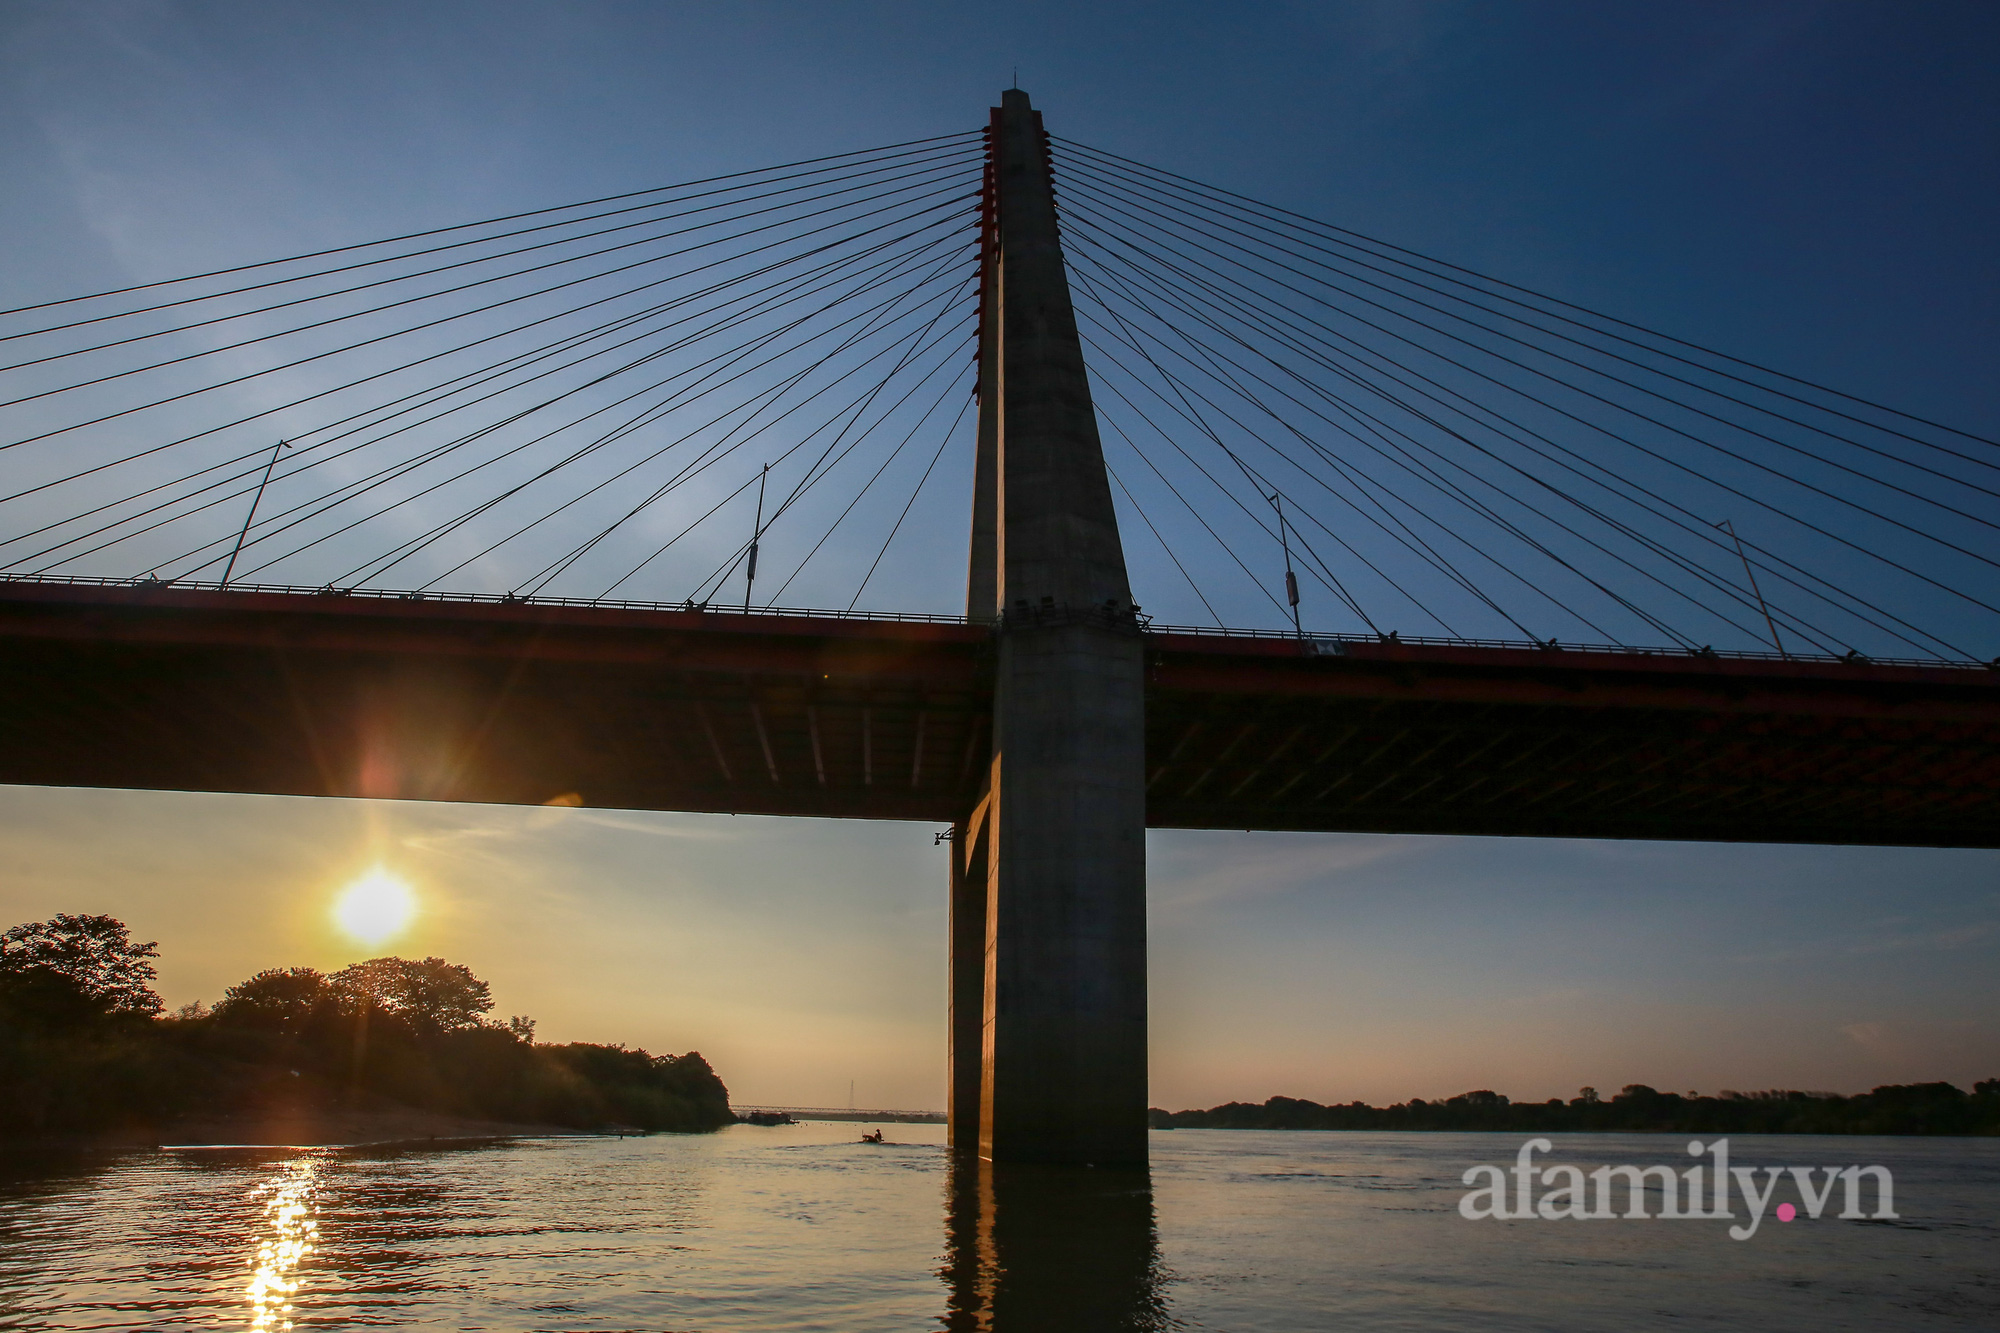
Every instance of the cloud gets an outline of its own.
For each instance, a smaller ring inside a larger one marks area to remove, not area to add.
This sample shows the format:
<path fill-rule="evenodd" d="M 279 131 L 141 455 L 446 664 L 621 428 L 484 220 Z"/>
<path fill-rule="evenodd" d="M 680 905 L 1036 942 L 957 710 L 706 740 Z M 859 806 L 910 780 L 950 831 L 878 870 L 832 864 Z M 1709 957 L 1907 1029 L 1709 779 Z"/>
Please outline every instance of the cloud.
<path fill-rule="evenodd" d="M 1921 951 L 1947 951 L 1984 945 L 2000 939 L 2000 921 L 1986 920 L 1921 932 L 1863 939 L 1824 939 L 1768 952 L 1733 956 L 1731 961 L 1739 963 L 1791 962 Z"/>
<path fill-rule="evenodd" d="M 1255 843 L 1157 859 L 1150 875 L 1155 906 L 1162 910 L 1184 910 L 1222 902 L 1283 894 L 1372 864 L 1404 855 L 1418 848 L 1420 840 L 1384 837 L 1316 839 L 1275 850 L 1254 851 Z M 1209 864 L 1193 873 L 1176 873 L 1175 861 L 1191 859 Z"/>
<path fill-rule="evenodd" d="M 397 840 L 399 846 L 412 850 L 435 853 L 448 853 L 461 844 L 475 844 L 519 840 L 521 831 L 496 827 L 463 827 L 405 835 Z"/>
<path fill-rule="evenodd" d="M 1857 1044 L 1873 1052 L 1884 1052 L 1890 1046 L 1889 1025 L 1878 1020 L 1844 1025 L 1839 1030 Z"/>
<path fill-rule="evenodd" d="M 578 814 L 572 818 L 577 822 L 615 830 L 665 838 L 719 841 L 731 841 L 740 839 L 742 835 L 738 830 L 716 826 L 708 826 L 684 822 L 649 821 L 638 818 L 590 812 Z"/>

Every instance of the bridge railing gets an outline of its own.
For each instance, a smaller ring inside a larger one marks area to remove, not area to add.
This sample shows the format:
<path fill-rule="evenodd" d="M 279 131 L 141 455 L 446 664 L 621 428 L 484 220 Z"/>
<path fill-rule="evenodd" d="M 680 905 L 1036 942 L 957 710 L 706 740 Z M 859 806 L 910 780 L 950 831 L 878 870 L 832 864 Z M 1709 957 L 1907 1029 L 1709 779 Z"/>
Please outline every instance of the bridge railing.
<path fill-rule="evenodd" d="M 699 611 L 735 615 L 966 625 L 971 622 L 964 615 L 761 606 L 708 602 L 569 597 L 539 594 L 437 592 L 356 587 L 278 585 L 233 581 L 225 586 L 216 580 L 129 578 L 70 575 L 8 575 L 0 578 L 0 584 L 21 583 L 256 593 L 430 602 L 575 607 L 678 612 Z"/>
<path fill-rule="evenodd" d="M 1148 634 L 1300 641 L 1306 653 L 1340 656 L 1347 646 L 1407 645 L 1425 647 L 1484 648 L 1646 656 L 1712 658 L 1726 660 L 1834 664 L 1842 663 L 1989 670 L 2000 669 L 2000 658 L 1991 663 L 1972 660 L 1867 656 L 1854 651 L 1847 655 L 1759 650 L 1641 646 L 1579 642 L 1438 637 L 1431 636 L 1323 633 L 1199 626 L 1149 624 Z"/>
<path fill-rule="evenodd" d="M 211 580 L 132 578 L 74 575 L 8 575 L 0 578 L 0 586 L 13 583 L 237 592 L 453 603 L 601 608 L 646 611 L 698 611 L 766 617 L 960 625 L 974 624 L 966 615 L 740 605 L 709 602 L 578 598 L 538 594 L 524 597 L 510 593 L 450 593 L 353 587 L 279 585 Z M 1335 633 L 1158 624 L 1141 619 L 1146 634 L 1299 641 L 1307 654 L 1342 656 L 1349 646 L 1403 645 L 1433 647 L 1555 651 L 1573 653 L 1827 664 L 1847 663 L 1988 671 L 2000 670 L 2000 661 L 1889 657 L 1752 650 L 1647 646 L 1575 642 Z"/>

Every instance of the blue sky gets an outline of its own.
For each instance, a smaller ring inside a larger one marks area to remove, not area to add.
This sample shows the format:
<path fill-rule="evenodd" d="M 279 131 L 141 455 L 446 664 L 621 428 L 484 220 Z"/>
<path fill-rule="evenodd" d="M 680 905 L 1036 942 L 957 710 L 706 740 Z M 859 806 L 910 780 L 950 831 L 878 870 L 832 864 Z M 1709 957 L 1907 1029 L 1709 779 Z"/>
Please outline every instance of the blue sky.
<path fill-rule="evenodd" d="M 1 304 L 17 304 L 974 126 L 1016 68 L 1056 132 L 1988 435 L 2000 419 L 1995 353 L 1999 21 L 1990 6 L 1953 3 L 1070 5 L 19 3 L 0 16 Z M 1275 1093 L 1377 1100 L 1492 1086 L 1517 1096 L 1568 1094 L 1578 1085 L 1859 1087 L 1890 1079 L 1994 1077 L 2000 1066 L 1994 985 L 2000 861 L 1994 854 L 1165 833 L 1154 837 L 1156 1101 L 1178 1106 Z M 270 963 L 344 961 L 323 923 L 327 895 L 374 859 L 396 863 L 435 907 L 406 946 L 462 958 L 495 982 L 503 1008 L 540 1015 L 545 1034 L 707 1049 L 748 1101 L 825 1102 L 857 1080 L 864 1101 L 934 1105 L 942 1094 L 942 864 L 924 828 L 14 790 L 0 796 L 0 916 L 107 909 L 163 943 L 170 997 L 191 1000 Z M 944 518 L 908 548 L 912 600 L 949 598 L 963 539 Z"/>

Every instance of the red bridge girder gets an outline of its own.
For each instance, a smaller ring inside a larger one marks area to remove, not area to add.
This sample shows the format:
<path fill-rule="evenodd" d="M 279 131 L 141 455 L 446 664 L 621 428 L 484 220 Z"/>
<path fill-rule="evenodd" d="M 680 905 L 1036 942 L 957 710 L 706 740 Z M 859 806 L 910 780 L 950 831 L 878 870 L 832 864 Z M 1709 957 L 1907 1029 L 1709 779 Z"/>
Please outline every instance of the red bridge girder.
<path fill-rule="evenodd" d="M 990 631 L 966 624 L 311 594 L 0 582 L 0 782 L 769 814 L 949 821 L 963 814 L 979 785 L 991 732 Z M 1327 653 L 1269 637 L 1148 633 L 1148 818 L 1152 826 L 2000 846 L 2000 671 L 1515 648 L 1355 643 Z"/>

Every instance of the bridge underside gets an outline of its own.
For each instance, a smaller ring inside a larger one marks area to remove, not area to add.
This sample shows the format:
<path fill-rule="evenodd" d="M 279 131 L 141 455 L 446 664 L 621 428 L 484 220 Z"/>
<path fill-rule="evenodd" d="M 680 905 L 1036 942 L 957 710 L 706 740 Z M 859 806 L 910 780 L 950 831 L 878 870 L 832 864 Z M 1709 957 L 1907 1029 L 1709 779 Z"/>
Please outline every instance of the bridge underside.
<path fill-rule="evenodd" d="M 992 634 L 964 624 L 327 595 L 0 583 L 0 782 L 916 820 L 950 824 L 971 805 L 987 767 L 992 695 Z M 2000 846 L 2000 671 L 1551 650 L 1358 643 L 1326 655 L 1269 637 L 1153 633 L 1146 636 L 1148 824 L 1181 827 L 1974 846 Z"/>

